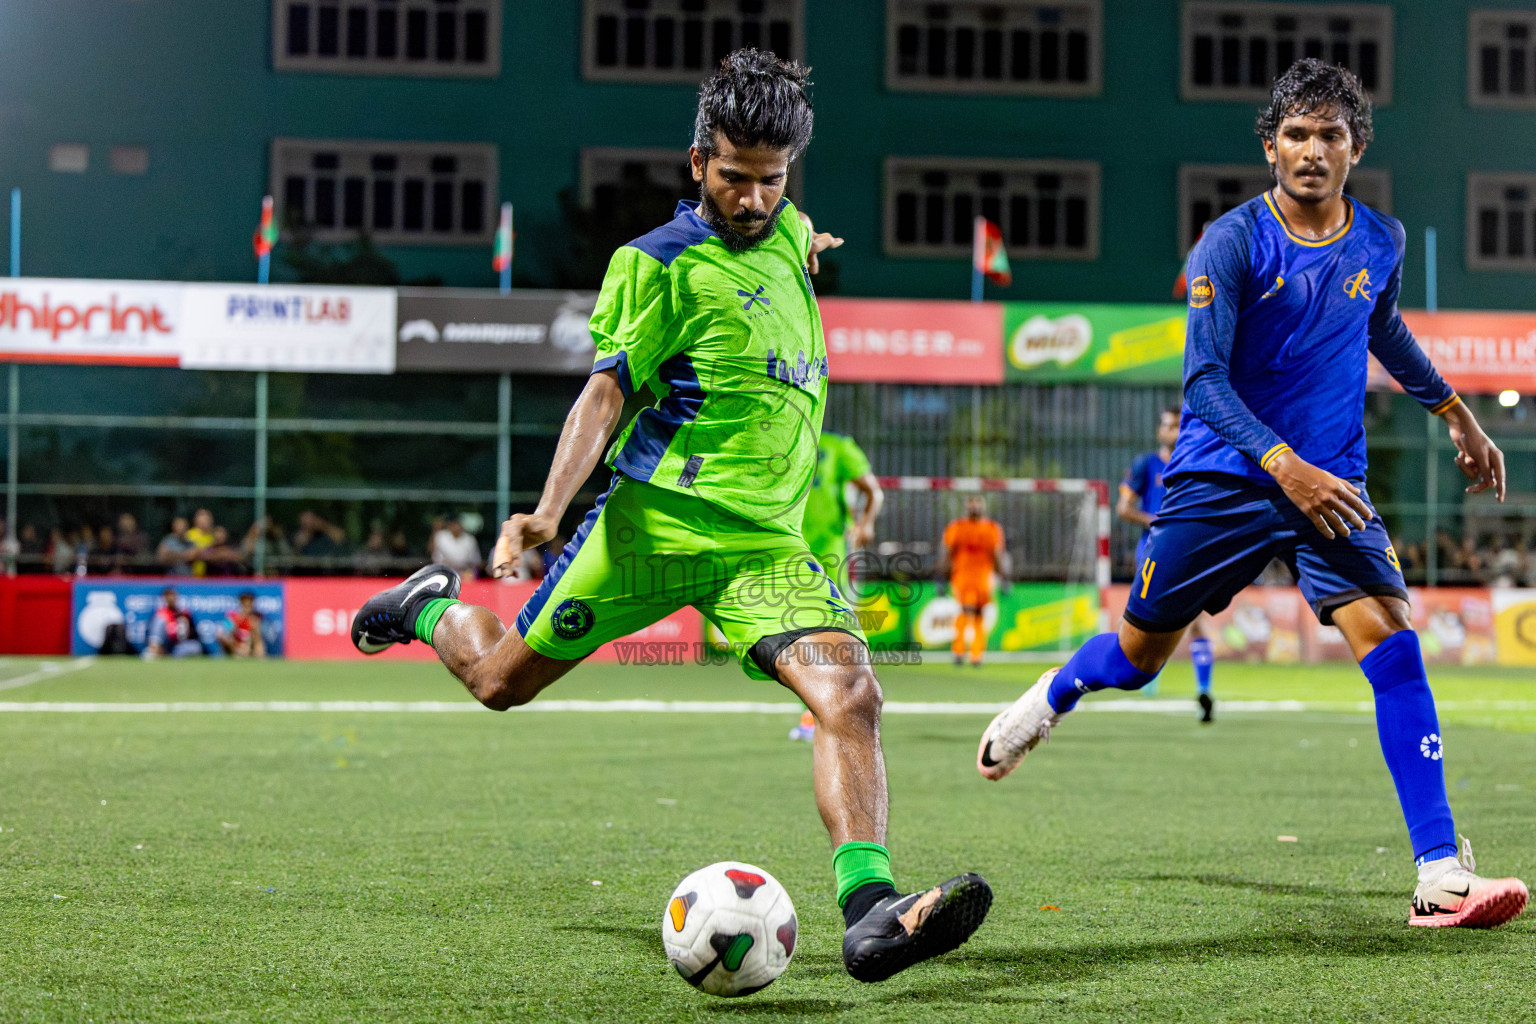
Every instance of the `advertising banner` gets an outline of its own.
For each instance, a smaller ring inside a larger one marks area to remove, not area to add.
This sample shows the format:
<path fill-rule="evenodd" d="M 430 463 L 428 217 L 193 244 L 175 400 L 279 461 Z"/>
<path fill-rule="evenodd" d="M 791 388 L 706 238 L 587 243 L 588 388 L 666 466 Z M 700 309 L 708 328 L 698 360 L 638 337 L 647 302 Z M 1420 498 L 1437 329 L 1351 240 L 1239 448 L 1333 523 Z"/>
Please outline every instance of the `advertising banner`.
<path fill-rule="evenodd" d="M 397 579 L 357 578 L 291 578 L 286 581 L 287 656 L 309 660 L 355 660 L 367 657 L 358 652 L 350 641 L 350 622 L 366 598 L 399 581 Z M 509 628 L 537 585 L 531 582 L 504 582 L 489 580 L 464 580 L 461 599 L 490 608 Z M 683 659 L 691 658 L 703 639 L 701 615 L 691 608 L 685 608 L 616 643 L 643 641 L 676 646 Z M 378 659 L 437 661 L 435 652 L 426 644 L 398 645 L 374 657 Z M 596 651 L 590 660 L 611 661 L 619 659 L 613 643 Z"/>
<path fill-rule="evenodd" d="M 99 363 L 174 366 L 178 364 L 183 285 L 153 282 L 17 278 L 0 281 L 0 360 L 17 362 Z"/>
<path fill-rule="evenodd" d="M 184 285 L 181 364 L 185 368 L 210 369 L 369 373 L 392 373 L 395 367 L 395 295 L 393 289 L 282 285 L 256 286 L 217 284 Z"/>
<path fill-rule="evenodd" d="M 1092 382 L 1136 384 L 1176 384 L 1181 381 L 1187 310 L 1175 305 L 1008 302 L 1002 304 L 1007 380 L 1045 383 Z"/>
<path fill-rule="evenodd" d="M 1501 665 L 1528 667 L 1536 666 L 1536 589 L 1496 589 L 1491 592 L 1497 643 L 1497 662 Z"/>
<path fill-rule="evenodd" d="M 1536 391 L 1536 314 L 1524 313 L 1403 311 L 1402 318 L 1447 382 L 1460 393 L 1487 394 L 1512 389 L 1525 393 Z M 1370 362 L 1371 386 L 1380 390 L 1396 386 L 1387 373 L 1373 358 Z"/>
<path fill-rule="evenodd" d="M 596 348 L 587 326 L 596 300 L 596 292 L 520 291 L 505 295 L 485 290 L 403 288 L 398 290 L 396 368 L 402 371 L 507 372 L 586 375 L 594 362 Z"/>
<path fill-rule="evenodd" d="M 1093 586 L 1043 582 L 1015 583 L 1006 593 L 998 592 L 982 614 L 989 632 L 987 649 L 991 651 L 1069 651 L 1098 631 L 1099 605 L 1097 590 Z M 952 595 L 938 596 L 931 581 L 909 582 L 873 581 L 860 585 L 859 618 L 873 649 L 912 644 L 923 650 L 948 650 L 954 638 L 959 605 Z"/>
<path fill-rule="evenodd" d="M 163 593 L 169 585 L 176 590 L 180 605 L 191 617 L 204 654 L 219 654 L 218 635 L 229 627 L 228 614 L 238 608 L 240 593 L 254 593 L 256 610 L 262 617 L 262 632 L 269 657 L 285 654 L 284 587 L 282 583 L 245 581 L 209 582 L 178 578 L 174 581 L 97 577 L 78 578 L 73 587 L 71 653 L 78 656 L 98 653 L 109 625 L 123 624 L 130 644 L 143 651 L 148 639 L 151 621 L 163 602 Z"/>
<path fill-rule="evenodd" d="M 997 384 L 1002 382 L 1002 311 L 999 304 L 946 301 L 905 301 L 828 298 L 819 301 L 832 381 L 955 384 Z"/>

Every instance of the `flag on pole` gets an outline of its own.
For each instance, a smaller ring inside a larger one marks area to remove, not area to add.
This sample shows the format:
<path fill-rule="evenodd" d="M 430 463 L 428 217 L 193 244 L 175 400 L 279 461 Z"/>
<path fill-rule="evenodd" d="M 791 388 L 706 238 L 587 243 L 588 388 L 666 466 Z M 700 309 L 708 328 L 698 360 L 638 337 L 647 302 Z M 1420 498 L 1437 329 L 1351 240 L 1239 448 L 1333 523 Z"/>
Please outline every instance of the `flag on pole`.
<path fill-rule="evenodd" d="M 512 224 L 513 210 L 511 203 L 502 203 L 500 211 L 500 219 L 495 241 L 493 255 L 493 269 L 502 274 L 510 269 L 513 256 L 513 228 Z"/>
<path fill-rule="evenodd" d="M 274 204 L 272 196 L 264 196 L 262 204 L 262 210 L 259 225 L 253 237 L 254 250 L 259 260 L 269 256 L 278 240 L 279 234 L 273 215 Z"/>
<path fill-rule="evenodd" d="M 974 223 L 973 256 L 973 271 L 1000 286 L 1010 286 L 1012 278 L 1010 267 L 999 226 L 982 216 L 976 216 Z"/>

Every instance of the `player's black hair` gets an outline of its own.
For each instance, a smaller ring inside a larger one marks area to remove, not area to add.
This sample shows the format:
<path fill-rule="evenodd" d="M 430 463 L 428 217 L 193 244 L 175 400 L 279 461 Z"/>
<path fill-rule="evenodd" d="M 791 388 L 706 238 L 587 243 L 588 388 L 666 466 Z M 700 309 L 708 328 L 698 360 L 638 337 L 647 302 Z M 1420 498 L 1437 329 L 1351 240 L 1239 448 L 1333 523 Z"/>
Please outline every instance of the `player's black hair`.
<path fill-rule="evenodd" d="M 1162 411 L 1162 415 L 1171 415 L 1178 419 L 1182 417 L 1182 407 L 1179 405 L 1167 405 Z"/>
<path fill-rule="evenodd" d="M 799 157 L 811 140 L 813 117 L 808 93 L 810 69 L 796 62 L 780 60 L 773 53 L 747 48 L 734 51 L 722 60 L 717 70 L 701 86 L 692 144 L 707 158 L 716 154 L 717 132 L 736 146 L 762 146 L 789 151 L 791 161 Z"/>
<path fill-rule="evenodd" d="M 1373 139 L 1372 104 L 1361 81 L 1348 68 L 1329 64 L 1317 58 L 1304 58 L 1297 61 L 1274 82 L 1268 107 L 1260 109 L 1254 129 L 1261 138 L 1273 142 L 1282 121 L 1287 117 L 1336 111 L 1349 128 L 1353 145 L 1357 147 L 1369 144 Z"/>

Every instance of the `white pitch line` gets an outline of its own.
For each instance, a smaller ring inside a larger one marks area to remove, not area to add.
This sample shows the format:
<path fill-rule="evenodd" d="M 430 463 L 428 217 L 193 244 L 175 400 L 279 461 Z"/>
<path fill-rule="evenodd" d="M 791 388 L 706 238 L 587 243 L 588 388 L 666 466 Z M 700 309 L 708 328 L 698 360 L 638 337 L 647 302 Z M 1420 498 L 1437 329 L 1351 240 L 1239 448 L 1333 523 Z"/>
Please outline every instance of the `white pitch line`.
<path fill-rule="evenodd" d="M 241 712 L 300 713 L 479 713 L 486 709 L 469 701 L 256 701 L 234 702 L 38 702 L 0 702 L 0 713 L 216 713 Z M 769 702 L 615 700 L 611 701 L 549 700 L 516 709 L 516 713 L 545 713 L 558 712 L 603 713 L 798 714 L 802 707 L 797 703 Z M 1233 700 L 1218 703 L 1221 713 L 1284 713 L 1327 712 L 1366 713 L 1373 710 L 1371 702 L 1328 702 Z M 1007 702 L 891 702 L 884 704 L 885 715 L 992 715 L 1009 706 Z M 1081 710 L 1104 713 L 1190 714 L 1193 700 L 1145 700 L 1132 698 L 1083 702 Z M 1449 701 L 1438 704 L 1440 711 L 1536 711 L 1536 701 Z"/>
<path fill-rule="evenodd" d="M 51 679 L 87 668 L 94 664 L 96 658 L 87 656 L 79 658 L 67 663 L 43 662 L 37 670 L 15 678 L 0 681 L 0 691 L 18 688 Z"/>

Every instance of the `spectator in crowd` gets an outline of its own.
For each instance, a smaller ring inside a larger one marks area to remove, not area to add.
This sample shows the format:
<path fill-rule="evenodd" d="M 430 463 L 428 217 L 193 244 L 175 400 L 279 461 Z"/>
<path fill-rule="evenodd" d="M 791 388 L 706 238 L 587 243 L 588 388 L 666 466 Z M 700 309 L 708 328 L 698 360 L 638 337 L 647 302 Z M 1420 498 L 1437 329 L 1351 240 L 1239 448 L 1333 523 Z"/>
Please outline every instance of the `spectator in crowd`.
<path fill-rule="evenodd" d="M 263 616 L 255 609 L 255 593 L 247 591 L 240 594 L 238 607 L 227 612 L 225 625 L 218 632 L 217 639 L 220 646 L 228 656 L 259 659 L 266 657 L 266 648 L 262 628 Z"/>
<path fill-rule="evenodd" d="M 479 571 L 481 563 L 481 555 L 477 539 L 465 530 L 459 516 L 449 516 L 442 520 L 444 526 L 433 534 L 431 544 L 431 561 L 443 564 L 463 575 L 468 575 L 473 578 Z"/>
<path fill-rule="evenodd" d="M 1527 557 L 1523 538 L 1515 539 L 1501 538 L 1498 549 L 1489 562 L 1490 584 L 1495 587 L 1518 587 L 1525 574 Z"/>
<path fill-rule="evenodd" d="M 207 550 L 215 544 L 215 522 L 211 511 L 201 507 L 194 512 L 191 528 L 187 532 L 187 537 L 199 549 Z M 203 576 L 208 574 L 208 566 L 205 559 L 199 558 L 192 562 L 192 573 L 196 576 Z"/>
<path fill-rule="evenodd" d="M 113 547 L 111 551 L 113 557 L 111 571 L 118 574 L 142 572 L 146 570 L 144 564 L 149 553 L 149 540 L 147 534 L 139 528 L 136 518 L 131 513 L 123 513 L 118 518 Z"/>
<path fill-rule="evenodd" d="M 170 531 L 160 542 L 157 549 L 157 559 L 167 575 L 191 575 L 193 571 L 192 566 L 198 552 L 198 545 L 193 542 L 189 535 L 189 523 L 185 516 L 175 516 L 171 522 Z"/>
<path fill-rule="evenodd" d="M 274 560 L 281 561 L 292 554 L 292 549 L 284 532 L 270 517 L 264 517 L 252 524 L 243 538 L 240 549 L 243 562 L 253 567 L 257 564 L 256 553 L 258 539 L 264 539 L 264 557 L 269 564 Z"/>
<path fill-rule="evenodd" d="M 411 557 L 411 546 L 405 530 L 398 527 L 389 537 L 389 549 L 392 557 L 397 560 L 402 560 Z"/>
<path fill-rule="evenodd" d="M 20 561 L 23 566 L 27 567 L 32 571 L 40 571 L 44 560 L 46 546 L 40 537 L 36 526 L 31 523 L 24 523 L 19 530 L 18 539 L 20 546 Z"/>
<path fill-rule="evenodd" d="M 206 653 L 199 638 L 191 616 L 182 606 L 176 588 L 166 587 L 162 594 L 162 600 L 151 621 L 144 656 L 150 658 L 170 656 L 179 657 L 201 656 Z"/>
<path fill-rule="evenodd" d="M 16 576 L 18 569 L 17 558 L 21 551 L 20 542 L 10 533 L 7 522 L 0 520 L 0 561 L 3 561 L 5 575 L 10 576 Z"/>
<path fill-rule="evenodd" d="M 363 547 L 358 550 L 353 558 L 353 569 L 360 575 L 385 575 L 389 568 L 391 554 L 383 523 L 376 520 L 371 524 L 369 535 Z"/>
<path fill-rule="evenodd" d="M 204 553 L 209 575 L 220 576 L 235 576 L 245 574 L 246 568 L 243 563 L 241 550 L 232 545 L 227 527 L 215 526 L 213 530 L 213 542 Z"/>
<path fill-rule="evenodd" d="M 56 574 L 67 574 L 74 570 L 78 538 L 78 532 L 74 530 L 67 531 L 60 527 L 51 527 L 47 555 L 51 571 Z"/>
<path fill-rule="evenodd" d="M 296 555 L 309 559 L 334 559 L 347 554 L 347 537 L 344 530 L 328 522 L 312 511 L 306 510 L 299 516 L 299 525 L 292 538 L 292 549 Z"/>

